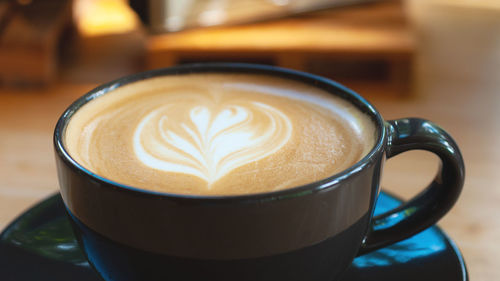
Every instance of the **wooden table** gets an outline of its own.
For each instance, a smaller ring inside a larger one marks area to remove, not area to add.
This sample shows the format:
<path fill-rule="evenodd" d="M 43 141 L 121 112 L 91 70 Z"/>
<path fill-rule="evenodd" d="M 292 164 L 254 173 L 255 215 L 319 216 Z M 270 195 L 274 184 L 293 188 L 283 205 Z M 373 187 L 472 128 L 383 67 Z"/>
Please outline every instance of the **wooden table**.
<path fill-rule="evenodd" d="M 365 94 L 383 114 L 386 119 L 410 116 L 423 116 L 443 126 L 455 138 L 462 150 L 466 163 L 466 182 L 460 200 L 450 213 L 440 222 L 440 226 L 455 240 L 463 252 L 470 272 L 471 280 L 478 281 L 500 280 L 500 270 L 497 258 L 500 252 L 500 221 L 498 217 L 500 209 L 500 145 L 500 117 L 498 88 L 463 84 L 448 90 L 438 89 L 428 94 L 408 97 L 382 95 L 372 88 L 367 88 L 361 84 L 354 88 Z M 4 227 L 18 215 L 33 204 L 58 190 L 52 143 L 52 132 L 57 119 L 63 110 L 75 99 L 95 86 L 94 84 L 72 84 L 63 80 L 45 90 L 26 92 L 0 90 L 0 229 Z M 438 165 L 435 157 L 427 153 L 417 152 L 410 152 L 389 160 L 385 168 L 383 183 L 386 189 L 406 198 L 417 192 L 431 180 Z M 470 91 L 472 86 L 481 87 L 481 91 Z"/>

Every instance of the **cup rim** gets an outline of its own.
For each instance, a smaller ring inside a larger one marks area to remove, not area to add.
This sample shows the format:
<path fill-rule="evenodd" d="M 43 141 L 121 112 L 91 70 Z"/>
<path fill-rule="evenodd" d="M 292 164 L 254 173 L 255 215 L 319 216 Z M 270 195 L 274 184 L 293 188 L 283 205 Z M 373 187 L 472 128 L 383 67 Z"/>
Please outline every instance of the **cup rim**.
<path fill-rule="evenodd" d="M 224 63 L 200 63 L 186 64 L 142 72 L 122 77 L 94 88 L 73 102 L 63 113 L 56 124 L 53 137 L 54 146 L 56 154 L 62 159 L 64 163 L 76 172 L 87 176 L 109 188 L 113 187 L 117 191 L 133 193 L 138 196 L 150 196 L 183 201 L 187 200 L 208 203 L 218 203 L 240 201 L 249 202 L 260 201 L 270 201 L 303 196 L 333 188 L 352 175 L 364 169 L 371 161 L 376 153 L 381 150 L 386 135 L 385 124 L 383 118 L 373 105 L 354 91 L 330 79 L 309 73 L 274 66 L 244 63 Z M 148 190 L 117 182 L 106 178 L 88 170 L 71 157 L 65 147 L 63 139 L 66 128 L 73 114 L 88 102 L 121 86 L 151 78 L 169 75 L 179 75 L 204 72 L 218 73 L 268 74 L 273 76 L 301 82 L 317 87 L 346 100 L 355 106 L 364 113 L 370 116 L 376 127 L 377 139 L 371 150 L 361 159 L 350 167 L 323 179 L 306 184 L 275 191 L 248 194 L 226 195 L 203 195 L 181 194 Z"/>

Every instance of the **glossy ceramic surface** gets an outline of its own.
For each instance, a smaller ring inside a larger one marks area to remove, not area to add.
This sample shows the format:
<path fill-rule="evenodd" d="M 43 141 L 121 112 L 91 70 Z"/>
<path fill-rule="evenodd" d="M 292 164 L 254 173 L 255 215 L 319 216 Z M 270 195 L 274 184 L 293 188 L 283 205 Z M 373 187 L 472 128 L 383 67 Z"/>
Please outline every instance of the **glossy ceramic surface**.
<path fill-rule="evenodd" d="M 109 281 L 164 280 L 176 274 L 176 281 L 196 281 L 208 278 L 212 280 L 269 281 L 284 279 L 291 281 L 316 280 L 330 280 L 340 276 L 357 255 L 368 253 L 403 240 L 433 225 L 452 207 L 461 191 L 464 179 L 464 163 L 458 147 L 452 138 L 436 124 L 423 119 L 409 118 L 386 122 L 372 105 L 356 93 L 329 79 L 298 71 L 262 65 L 231 63 L 208 63 L 185 65 L 143 72 L 121 78 L 92 90 L 68 107 L 59 120 L 54 131 L 54 146 L 61 194 L 79 242 L 89 262 L 104 279 Z M 111 181 L 82 167 L 67 153 L 64 140 L 65 130 L 73 115 L 86 103 L 124 85 L 154 77 L 172 76 L 192 73 L 243 73 L 278 77 L 311 85 L 347 101 L 371 118 L 376 128 L 375 145 L 362 159 L 345 170 L 319 181 L 283 190 L 248 195 L 224 196 L 184 195 L 148 191 Z M 427 188 L 403 205 L 373 217 L 375 203 L 377 199 L 383 163 L 386 159 L 409 150 L 426 150 L 438 155 L 442 164 L 436 177 Z"/>
<path fill-rule="evenodd" d="M 64 281 L 68 280 L 81 281 L 101 280 L 90 267 L 79 247 L 70 225 L 61 196 L 57 194 L 41 202 L 23 214 L 4 230 L 0 237 L 0 275 L 4 281 Z M 350 281 L 374 280 L 381 281 L 401 280 L 412 281 L 422 280 L 431 281 L 464 281 L 468 280 L 465 264 L 461 255 L 454 243 L 438 227 L 434 226 L 422 232 L 405 240 L 356 258 L 353 263 L 344 274 L 341 280 Z M 400 205 L 401 201 L 392 196 L 382 192 L 375 209 L 375 215 L 383 213 Z M 176 280 L 174 275 L 171 280 Z"/>
<path fill-rule="evenodd" d="M 386 155 L 386 125 L 374 107 L 356 93 L 333 81 L 319 76 L 297 71 L 264 65 L 229 63 L 206 63 L 178 66 L 139 73 L 118 79 L 90 91 L 72 104 L 62 115 L 54 130 L 54 145 L 61 195 L 68 210 L 75 219 L 76 225 L 87 238 L 100 236 L 112 242 L 143 251 L 137 255 L 146 257 L 147 253 L 192 260 L 196 263 L 200 260 L 249 260 L 292 253 L 335 237 L 342 232 L 351 232 L 350 238 L 343 241 L 332 241 L 327 245 L 339 254 L 335 257 L 327 257 L 317 253 L 315 257 L 323 256 L 325 260 L 310 261 L 311 265 L 297 271 L 305 272 L 320 264 L 330 263 L 342 256 L 344 265 L 349 264 L 356 254 L 368 230 L 375 200 L 378 193 L 383 161 Z M 365 157 L 348 168 L 327 178 L 301 186 L 272 192 L 231 196 L 215 196 L 187 195 L 148 191 L 112 181 L 94 173 L 82 166 L 69 155 L 64 142 L 65 129 L 74 114 L 86 103 L 125 85 L 155 77 L 183 75 L 192 73 L 219 73 L 264 75 L 308 84 L 346 100 L 372 119 L 376 128 L 376 144 Z M 84 249 L 92 249 L 89 260 L 97 267 L 104 269 L 111 265 L 101 266 L 94 263 L 105 259 L 99 257 L 113 251 L 117 257 L 123 254 L 117 245 L 101 252 L 102 247 L 89 246 Z M 411 222 L 404 217 L 403 234 L 415 233 L 414 228 L 423 226 L 420 220 Z M 125 261 L 114 267 L 133 268 L 138 263 Z M 383 235 L 374 235 L 389 239 L 383 241 L 396 242 L 406 237 L 401 235 L 396 238 Z M 293 267 L 283 270 L 293 278 L 302 279 L 291 272 L 297 268 Z M 425 219 L 435 222 L 441 217 L 432 215 Z M 81 241 L 104 245 L 93 238 Z M 417 211 L 426 207 L 419 203 Z M 325 274 L 333 268 L 323 268 Z M 447 185 L 445 190 L 457 188 Z M 385 223 L 390 217 L 381 218 Z M 141 256 L 137 262 L 145 261 Z M 306 259 L 302 253 L 299 259 Z M 85 227 L 95 232 L 85 231 Z M 345 268 L 337 268 L 337 273 Z"/>

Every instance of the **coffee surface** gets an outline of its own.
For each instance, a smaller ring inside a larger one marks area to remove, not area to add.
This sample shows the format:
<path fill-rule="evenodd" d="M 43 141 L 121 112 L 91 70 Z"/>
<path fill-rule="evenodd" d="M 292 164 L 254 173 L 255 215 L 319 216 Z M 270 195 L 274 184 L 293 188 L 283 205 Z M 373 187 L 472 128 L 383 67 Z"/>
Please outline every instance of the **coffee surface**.
<path fill-rule="evenodd" d="M 239 74 L 187 74 L 148 79 L 119 87 L 87 103 L 73 115 L 66 129 L 64 141 L 70 156 L 84 167 L 105 178 L 137 188 L 179 194 L 210 195 L 230 195 L 268 192 L 302 185 L 326 178 L 347 168 L 363 158 L 374 145 L 375 129 L 371 120 L 349 103 L 322 90 L 302 83 L 280 78 L 261 75 Z"/>

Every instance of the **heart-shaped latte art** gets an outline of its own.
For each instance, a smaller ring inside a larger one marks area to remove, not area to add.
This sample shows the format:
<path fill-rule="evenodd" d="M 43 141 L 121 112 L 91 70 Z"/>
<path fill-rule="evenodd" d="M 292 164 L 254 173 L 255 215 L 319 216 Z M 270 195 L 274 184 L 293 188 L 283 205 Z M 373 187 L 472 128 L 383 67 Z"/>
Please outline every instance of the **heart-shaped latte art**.
<path fill-rule="evenodd" d="M 153 110 L 141 119 L 134 133 L 133 145 L 136 157 L 144 164 L 152 168 L 168 172 L 182 173 L 195 176 L 206 181 L 208 188 L 214 183 L 235 169 L 251 162 L 259 160 L 276 152 L 288 142 L 292 133 L 292 124 L 288 117 L 281 111 L 269 105 L 258 102 L 249 102 L 242 104 L 233 104 L 220 107 L 211 107 L 203 105 L 194 105 L 187 107 L 184 115 L 172 116 L 171 112 L 175 105 L 166 105 Z"/>

